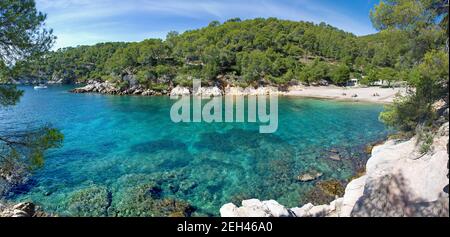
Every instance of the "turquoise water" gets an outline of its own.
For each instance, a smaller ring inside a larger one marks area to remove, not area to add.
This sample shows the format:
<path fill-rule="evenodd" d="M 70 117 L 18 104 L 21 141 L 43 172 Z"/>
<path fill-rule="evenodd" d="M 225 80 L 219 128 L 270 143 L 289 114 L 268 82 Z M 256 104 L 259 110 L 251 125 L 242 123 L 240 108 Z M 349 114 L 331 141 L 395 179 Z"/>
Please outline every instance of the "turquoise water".
<path fill-rule="evenodd" d="M 258 134 L 259 125 L 252 123 L 173 123 L 169 115 L 171 106 L 175 101 L 165 97 L 110 96 L 93 94 L 73 94 L 66 92 L 70 87 L 62 86 L 37 91 L 24 86 L 25 94 L 20 103 L 11 109 L 0 111 L 0 131 L 21 129 L 40 124 L 50 124 L 60 129 L 65 136 L 64 147 L 48 152 L 45 166 L 35 172 L 31 180 L 9 198 L 16 200 L 31 200 L 42 206 L 45 210 L 63 215 L 116 215 L 110 210 L 126 209 L 126 199 L 133 187 L 155 181 L 160 185 L 159 198 L 169 197 L 188 202 L 196 208 L 194 215 L 217 215 L 222 204 L 250 198 L 274 199 L 285 205 L 297 206 L 308 201 L 304 195 L 313 188 L 315 182 L 301 183 L 295 178 L 301 173 L 313 169 L 323 173 L 321 180 L 333 179 L 346 180 L 355 174 L 356 170 L 364 164 L 366 158 L 363 151 L 366 144 L 386 137 L 388 130 L 378 120 L 378 114 L 383 109 L 381 105 L 296 98 L 279 98 L 279 127 L 275 134 Z M 107 189 L 108 202 L 103 206 L 101 197 L 98 206 L 105 211 L 81 213 L 73 211 L 71 203 L 83 189 L 94 195 Z M 329 160 L 329 149 L 338 149 L 344 158 L 340 161 Z"/>

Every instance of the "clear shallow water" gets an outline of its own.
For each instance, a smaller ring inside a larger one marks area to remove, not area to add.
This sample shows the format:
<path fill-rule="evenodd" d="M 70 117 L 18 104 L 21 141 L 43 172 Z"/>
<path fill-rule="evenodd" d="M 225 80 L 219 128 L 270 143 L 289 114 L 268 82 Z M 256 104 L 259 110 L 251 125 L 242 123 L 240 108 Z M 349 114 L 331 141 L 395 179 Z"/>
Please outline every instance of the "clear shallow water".
<path fill-rule="evenodd" d="M 22 129 L 33 125 L 49 123 L 63 132 L 65 136 L 64 147 L 48 152 L 45 166 L 36 172 L 30 182 L 18 190 L 11 198 L 17 200 L 33 200 L 46 210 L 63 215 L 80 215 L 68 207 L 76 194 L 89 187 L 101 187 L 90 191 L 108 190 L 108 211 L 84 213 L 82 215 L 114 215 L 111 210 L 122 208 L 126 199 L 133 187 L 155 181 L 162 185 L 161 196 L 185 200 L 197 208 L 196 215 L 217 215 L 221 205 L 232 201 L 236 203 L 249 198 L 274 199 L 285 205 L 297 206 L 307 201 L 306 195 L 313 187 L 314 183 L 301 183 L 296 180 L 297 175 L 312 169 L 322 172 L 321 180 L 333 179 L 346 180 L 355 174 L 357 167 L 365 163 L 363 148 L 367 144 L 383 138 L 390 132 L 378 120 L 378 114 L 383 109 L 381 105 L 295 98 L 279 98 L 279 127 L 275 134 L 258 134 L 259 125 L 252 123 L 173 123 L 169 115 L 171 106 L 175 101 L 165 97 L 154 97 L 110 96 L 91 94 L 73 94 L 66 92 L 71 87 L 63 86 L 36 91 L 29 87 L 23 87 L 26 94 L 15 108 L 0 111 L 0 131 Z M 340 162 L 329 159 L 329 150 L 334 148 L 339 150 L 344 157 Z"/>

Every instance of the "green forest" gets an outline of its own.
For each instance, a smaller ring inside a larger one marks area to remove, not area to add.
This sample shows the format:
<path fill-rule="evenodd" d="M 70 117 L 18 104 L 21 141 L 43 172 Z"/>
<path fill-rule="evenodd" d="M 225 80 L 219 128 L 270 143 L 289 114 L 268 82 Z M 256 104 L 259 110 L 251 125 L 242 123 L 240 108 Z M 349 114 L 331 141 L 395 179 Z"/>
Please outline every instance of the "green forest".
<path fill-rule="evenodd" d="M 275 18 L 246 20 L 242 21 L 237 18 L 221 23 L 213 20 L 207 27 L 182 33 L 170 32 L 164 41 L 159 39 L 149 39 L 135 43 L 103 43 L 92 46 L 81 46 L 60 49 L 46 54 L 43 58 L 16 63 L 14 70 L 14 78 L 30 78 L 44 81 L 58 78 L 67 83 L 84 82 L 88 80 L 111 81 L 122 87 L 126 87 L 130 83 L 126 76 L 131 76 L 142 86 L 156 90 L 178 85 L 190 85 L 190 77 L 200 78 L 205 85 L 223 85 L 222 78 L 227 78 L 226 84 L 245 86 L 274 85 L 287 85 L 302 82 L 308 84 L 322 80 L 326 80 L 337 85 L 343 85 L 351 78 L 365 78 L 361 81 L 367 84 L 379 80 L 389 81 L 401 80 L 403 75 L 414 62 L 415 55 L 405 54 L 410 44 L 408 35 L 400 30 L 391 30 L 374 35 L 359 37 L 323 23 L 319 24 L 281 20 Z M 425 38 L 426 46 L 422 52 L 413 52 L 420 54 L 440 47 L 445 40 L 445 35 L 437 31 Z"/>

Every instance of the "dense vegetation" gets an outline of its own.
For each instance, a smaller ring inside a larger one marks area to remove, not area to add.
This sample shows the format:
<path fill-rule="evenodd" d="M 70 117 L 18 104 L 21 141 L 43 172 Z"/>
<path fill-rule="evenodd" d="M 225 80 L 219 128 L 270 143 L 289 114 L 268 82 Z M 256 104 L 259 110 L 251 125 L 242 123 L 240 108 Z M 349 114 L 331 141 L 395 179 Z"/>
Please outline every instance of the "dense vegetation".
<path fill-rule="evenodd" d="M 51 33 L 51 30 L 47 30 L 44 26 L 45 15 L 36 11 L 35 4 L 33 0 L 2 0 L 0 3 L 0 109 L 15 105 L 20 99 L 24 92 L 17 90 L 14 86 L 2 84 L 8 80 L 11 76 L 11 66 L 18 60 L 28 60 L 39 57 L 49 49 L 52 45 L 54 38 Z M 0 131 L 0 198 L 13 185 L 23 182 L 31 170 L 42 165 L 44 160 L 44 152 L 48 149 L 59 146 L 64 136 L 57 130 L 47 126 L 43 127 L 31 128 L 25 131 L 18 131 L 14 128 L 9 128 L 8 131 Z"/>
<path fill-rule="evenodd" d="M 122 86 L 137 82 L 147 87 L 164 89 L 177 84 L 188 85 L 190 77 L 201 78 L 204 84 L 216 85 L 223 83 L 222 78 L 227 78 L 227 82 L 242 86 L 271 84 L 282 85 L 301 82 L 312 83 L 324 80 L 341 85 L 346 83 L 350 77 L 360 78 L 364 75 L 373 75 L 362 80 L 368 84 L 380 78 L 387 81 L 398 80 L 397 70 L 387 70 L 398 66 L 399 55 L 405 50 L 403 45 L 407 43 L 407 37 L 399 33 L 393 38 L 389 35 L 383 34 L 364 37 L 358 37 L 323 23 L 317 25 L 309 22 L 297 22 L 270 18 L 266 19 L 259 18 L 251 20 L 230 19 L 222 24 L 214 21 L 204 28 L 185 32 L 181 35 L 174 31 L 168 34 L 166 40 L 150 39 L 137 43 L 110 43 L 61 49 L 46 55 L 44 60 L 21 62 L 15 68 L 15 78 L 23 76 L 45 80 L 53 78 L 61 78 L 68 82 L 83 82 L 91 79 L 112 81 Z"/>
<path fill-rule="evenodd" d="M 394 57 L 395 67 L 408 82 L 414 90 L 411 90 L 407 96 L 398 99 L 393 105 L 389 106 L 381 115 L 381 119 L 387 124 L 409 134 L 419 132 L 420 137 L 429 137 L 428 135 L 438 124 L 435 119 L 444 113 L 440 110 L 448 108 L 449 61 L 448 48 L 448 14 L 449 0 L 385 0 L 375 7 L 371 14 L 372 23 L 381 31 L 380 35 L 387 35 L 394 43 L 397 37 L 405 38 L 404 44 L 401 44 L 399 57 Z M 433 108 L 433 104 L 439 100 L 444 103 L 440 108 Z"/>

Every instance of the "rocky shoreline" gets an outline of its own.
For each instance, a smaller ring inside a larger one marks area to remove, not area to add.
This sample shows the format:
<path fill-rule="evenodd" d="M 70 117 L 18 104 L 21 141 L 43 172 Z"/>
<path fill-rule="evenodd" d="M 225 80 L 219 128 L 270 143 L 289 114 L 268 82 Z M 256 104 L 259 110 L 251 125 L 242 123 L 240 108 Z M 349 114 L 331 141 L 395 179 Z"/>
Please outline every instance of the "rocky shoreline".
<path fill-rule="evenodd" d="M 42 211 L 41 208 L 32 203 L 28 202 L 22 202 L 17 204 L 1 203 L 0 201 L 0 217 L 54 217 L 54 215 L 49 214 Z"/>
<path fill-rule="evenodd" d="M 257 88 L 249 87 L 245 88 L 237 87 L 231 87 L 229 86 L 223 89 L 223 90 L 216 86 L 206 87 L 202 87 L 197 91 L 192 91 L 192 89 L 187 87 L 177 86 L 173 88 L 165 90 L 158 90 L 146 89 L 139 85 L 123 88 L 118 88 L 112 83 L 107 81 L 105 82 L 90 81 L 86 86 L 73 89 L 71 92 L 76 93 L 97 93 L 115 95 L 131 95 L 154 96 L 166 95 L 175 96 L 189 95 L 202 96 L 211 96 L 234 95 L 262 95 L 277 94 L 281 95 L 286 93 L 279 90 L 275 87 L 261 87 Z"/>
<path fill-rule="evenodd" d="M 348 87 L 326 86 L 306 86 L 300 85 L 284 88 L 280 88 L 273 86 L 248 87 L 244 88 L 237 86 L 232 86 L 228 85 L 222 88 L 215 86 L 210 86 L 202 87 L 197 91 L 192 91 L 192 88 L 179 86 L 169 88 L 161 90 L 154 90 L 145 88 L 141 85 L 137 85 L 121 88 L 117 87 L 112 83 L 107 81 L 103 82 L 93 81 L 89 81 L 87 85 L 71 90 L 74 93 L 97 93 L 113 95 L 126 95 L 149 96 L 163 96 L 161 95 L 174 96 L 189 95 L 210 97 L 228 95 L 236 96 L 239 95 L 244 96 L 271 95 L 316 98 L 349 101 L 357 102 L 386 103 L 391 103 L 398 94 L 402 95 L 406 93 L 406 88 L 391 88 L 369 87 Z"/>
<path fill-rule="evenodd" d="M 361 216 L 365 217 L 400 216 L 438 216 L 449 217 L 449 198 L 448 189 L 449 185 L 448 172 L 448 161 L 449 123 L 445 122 L 436 133 L 431 150 L 424 154 L 419 151 L 417 136 L 405 141 L 391 139 L 380 145 L 373 147 L 371 158 L 367 162 L 365 174 L 358 178 L 354 179 L 347 185 L 343 196 L 337 198 L 329 204 L 314 206 L 311 202 L 300 207 L 286 208 L 274 200 L 262 201 L 256 199 L 244 200 L 239 207 L 232 203 L 224 204 L 220 210 L 221 217 L 354 217 Z M 448 120 L 448 107 L 446 114 Z"/>

